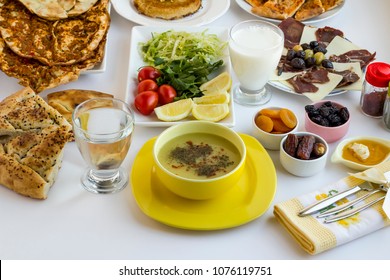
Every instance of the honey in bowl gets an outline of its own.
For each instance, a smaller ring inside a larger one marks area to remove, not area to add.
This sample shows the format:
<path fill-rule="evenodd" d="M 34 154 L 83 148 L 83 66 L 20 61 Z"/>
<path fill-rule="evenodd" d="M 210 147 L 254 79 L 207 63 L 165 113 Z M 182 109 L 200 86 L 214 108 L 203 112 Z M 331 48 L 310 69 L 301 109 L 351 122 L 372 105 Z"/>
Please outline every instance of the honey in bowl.
<path fill-rule="evenodd" d="M 342 157 L 347 160 L 360 164 L 368 165 L 372 166 L 381 163 L 389 155 L 390 151 L 390 147 L 376 141 L 367 139 L 362 139 L 358 140 L 355 140 L 348 143 L 343 147 L 342 152 Z M 364 149 L 366 149 L 368 156 L 364 156 Z M 355 149 L 359 149 L 361 151 L 360 153 Z M 367 148 L 365 148 L 360 145 L 363 145 Z"/>
<path fill-rule="evenodd" d="M 165 168 L 174 174 L 184 178 L 199 180 L 213 178 L 224 175 L 235 169 L 238 165 L 241 158 L 240 153 L 234 145 L 226 139 L 213 134 L 199 133 L 193 133 L 179 136 L 167 142 L 161 149 L 158 155 L 158 159 Z"/>

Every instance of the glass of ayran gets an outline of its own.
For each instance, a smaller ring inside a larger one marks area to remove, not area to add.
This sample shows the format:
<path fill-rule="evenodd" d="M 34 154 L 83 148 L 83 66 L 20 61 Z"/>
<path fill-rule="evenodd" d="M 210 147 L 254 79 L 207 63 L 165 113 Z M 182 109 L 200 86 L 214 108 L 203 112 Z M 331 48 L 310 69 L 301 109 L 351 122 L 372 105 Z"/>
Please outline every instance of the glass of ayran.
<path fill-rule="evenodd" d="M 83 158 L 86 162 L 88 166 L 81 179 L 82 186 L 87 190 L 94 193 L 115 193 L 121 191 L 128 183 L 128 172 L 120 167 L 129 150 L 134 128 L 134 114 L 131 108 L 125 103 L 119 99 L 107 98 L 95 98 L 86 101 L 78 105 L 74 111 L 72 117 L 75 140 Z"/>
<path fill-rule="evenodd" d="M 275 25 L 262 20 L 247 20 L 239 23 L 233 26 L 230 31 L 229 49 L 231 62 L 239 83 L 233 90 L 234 100 L 238 103 L 244 105 L 259 105 L 267 103 L 271 97 L 271 93 L 267 83 L 272 72 L 275 71 L 282 54 L 284 43 L 284 35 L 281 29 Z"/>

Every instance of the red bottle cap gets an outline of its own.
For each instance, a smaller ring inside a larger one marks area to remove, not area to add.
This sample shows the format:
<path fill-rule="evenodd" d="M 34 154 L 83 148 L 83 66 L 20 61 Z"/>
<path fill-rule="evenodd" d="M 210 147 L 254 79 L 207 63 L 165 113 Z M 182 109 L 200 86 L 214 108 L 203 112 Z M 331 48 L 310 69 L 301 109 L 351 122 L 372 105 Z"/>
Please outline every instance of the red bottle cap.
<path fill-rule="evenodd" d="M 386 63 L 382 62 L 373 62 L 368 65 L 366 70 L 366 74 L 365 78 L 367 82 L 376 87 L 388 87 L 390 80 L 390 65 Z"/>

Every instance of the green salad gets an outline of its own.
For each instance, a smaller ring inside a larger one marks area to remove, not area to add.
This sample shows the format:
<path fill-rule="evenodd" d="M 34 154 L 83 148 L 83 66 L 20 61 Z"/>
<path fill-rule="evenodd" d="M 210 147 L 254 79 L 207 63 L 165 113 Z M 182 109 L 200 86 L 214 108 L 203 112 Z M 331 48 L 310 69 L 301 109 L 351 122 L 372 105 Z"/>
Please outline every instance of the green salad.
<path fill-rule="evenodd" d="M 144 43 L 140 43 L 140 47 L 143 59 L 146 63 L 159 69 L 163 75 L 157 80 L 158 84 L 169 84 L 175 88 L 177 92 L 177 99 L 198 97 L 203 95 L 198 86 L 208 81 L 208 76 L 224 64 L 223 57 L 227 43 L 220 40 L 216 34 L 208 34 L 206 30 L 202 32 L 195 32 L 191 33 L 182 31 L 174 31 L 170 30 L 162 33 L 152 33 L 152 38 L 148 41 Z"/>

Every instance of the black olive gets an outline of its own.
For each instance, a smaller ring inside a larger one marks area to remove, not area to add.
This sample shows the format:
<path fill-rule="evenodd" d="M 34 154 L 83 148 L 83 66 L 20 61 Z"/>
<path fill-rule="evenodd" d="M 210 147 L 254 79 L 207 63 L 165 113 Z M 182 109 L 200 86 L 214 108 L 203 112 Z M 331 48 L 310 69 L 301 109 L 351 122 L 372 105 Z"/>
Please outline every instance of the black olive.
<path fill-rule="evenodd" d="M 292 50 L 294 49 L 289 49 L 291 50 L 288 50 L 286 57 L 287 60 L 290 61 L 296 56 L 296 51 Z"/>
<path fill-rule="evenodd" d="M 314 49 L 316 47 L 319 45 L 318 41 L 311 41 L 310 44 L 310 48 Z"/>
<path fill-rule="evenodd" d="M 303 50 L 310 49 L 311 49 L 310 45 L 308 43 L 305 43 L 301 44 L 301 46 Z"/>
<path fill-rule="evenodd" d="M 328 59 L 324 59 L 321 64 L 324 68 L 333 69 L 333 63 Z"/>
<path fill-rule="evenodd" d="M 321 46 L 316 46 L 318 47 L 313 48 L 314 53 L 321 52 L 324 54 L 328 53 L 327 52 L 326 48 L 325 48 Z"/>
<path fill-rule="evenodd" d="M 304 51 L 299 51 L 297 52 L 295 57 L 304 59 L 306 55 L 306 52 Z"/>
<path fill-rule="evenodd" d="M 304 69 L 305 67 L 305 61 L 301 58 L 299 58 L 295 57 L 297 58 L 292 59 L 291 64 L 294 68 L 300 69 Z"/>
<path fill-rule="evenodd" d="M 306 67 L 308 68 L 312 67 L 315 63 L 315 61 L 316 61 L 314 57 L 310 57 L 306 59 L 305 62 Z"/>

